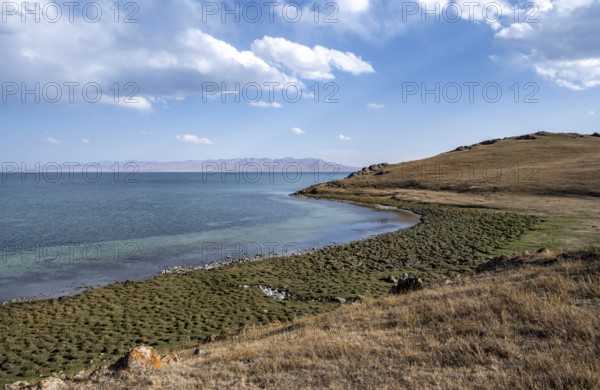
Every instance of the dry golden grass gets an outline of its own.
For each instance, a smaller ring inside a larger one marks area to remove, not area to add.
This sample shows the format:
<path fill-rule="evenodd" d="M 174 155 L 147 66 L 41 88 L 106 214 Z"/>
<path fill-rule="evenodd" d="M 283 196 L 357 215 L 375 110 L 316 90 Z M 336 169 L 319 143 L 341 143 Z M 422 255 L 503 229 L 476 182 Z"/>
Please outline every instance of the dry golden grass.
<path fill-rule="evenodd" d="M 527 214 L 570 218 L 559 228 L 560 242 L 554 246 L 562 248 L 580 248 L 595 244 L 600 234 L 600 136 L 571 133 L 541 133 L 495 140 L 470 146 L 463 150 L 444 153 L 426 159 L 390 165 L 370 173 L 339 181 L 314 186 L 299 193 L 303 195 L 326 197 L 345 195 L 392 198 L 398 200 L 430 204 L 461 206 L 506 210 Z"/>
<path fill-rule="evenodd" d="M 477 276 L 403 296 L 397 296 L 345 306 L 333 313 L 301 319 L 290 324 L 247 328 L 237 336 L 207 346 L 200 356 L 192 357 L 190 351 L 182 353 L 184 362 L 160 370 L 146 373 L 122 372 L 95 382 L 70 382 L 73 389 L 144 389 L 255 388 L 299 389 L 303 388 L 362 389 L 408 388 L 490 389 L 503 388 L 600 388 L 600 249 L 557 257 L 551 254 L 494 259 L 482 266 Z"/>
<path fill-rule="evenodd" d="M 344 188 L 415 189 L 479 193 L 522 193 L 540 195 L 557 195 L 600 196 L 600 137 L 570 133 L 538 133 L 530 135 L 494 140 L 493 143 L 473 145 L 464 150 L 444 153 L 425 159 L 392 165 L 371 174 L 354 177 L 350 179 L 336 182 L 340 186 Z"/>

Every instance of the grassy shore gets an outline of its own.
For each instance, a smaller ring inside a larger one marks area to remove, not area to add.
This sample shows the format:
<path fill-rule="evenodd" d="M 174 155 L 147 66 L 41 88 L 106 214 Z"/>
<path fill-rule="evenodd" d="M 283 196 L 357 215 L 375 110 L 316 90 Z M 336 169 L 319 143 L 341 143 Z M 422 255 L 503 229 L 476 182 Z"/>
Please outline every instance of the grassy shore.
<path fill-rule="evenodd" d="M 544 226 L 542 218 L 512 213 L 460 207 L 429 205 L 384 198 L 336 195 L 328 198 L 370 204 L 382 204 L 409 210 L 422 215 L 422 223 L 409 230 L 386 234 L 304 255 L 269 259 L 262 262 L 236 264 L 212 270 L 194 272 L 184 275 L 166 275 L 139 282 L 121 283 L 88 291 L 77 296 L 44 301 L 12 304 L 0 307 L 0 383 L 23 379 L 30 379 L 60 371 L 71 373 L 112 362 L 138 344 L 145 343 L 163 350 L 178 349 L 199 344 L 213 334 L 232 334 L 250 325 L 277 321 L 288 322 L 304 316 L 327 312 L 338 307 L 330 298 L 382 297 L 388 293 L 389 285 L 382 280 L 389 274 L 411 273 L 424 277 L 427 283 L 431 284 L 469 274 L 488 256 L 503 250 L 520 247 L 523 236 Z M 257 288 L 243 288 L 258 285 L 287 290 L 291 293 L 291 300 L 278 301 L 266 296 Z"/>
<path fill-rule="evenodd" d="M 192 356 L 191 350 L 182 352 L 183 362 L 146 374 L 122 371 L 95 381 L 71 382 L 73 390 L 106 389 L 216 389 L 225 388 L 248 389 L 266 388 L 287 389 L 325 388 L 336 389 L 384 389 L 399 388 L 422 389 L 440 388 L 447 389 L 594 389 L 600 386 L 600 248 L 557 256 L 548 252 L 537 255 L 496 258 L 482 265 L 472 277 L 458 279 L 447 285 L 435 286 L 405 296 L 392 296 L 345 306 L 333 312 L 301 319 L 291 324 L 251 327 L 223 342 L 206 346 L 200 356 Z"/>

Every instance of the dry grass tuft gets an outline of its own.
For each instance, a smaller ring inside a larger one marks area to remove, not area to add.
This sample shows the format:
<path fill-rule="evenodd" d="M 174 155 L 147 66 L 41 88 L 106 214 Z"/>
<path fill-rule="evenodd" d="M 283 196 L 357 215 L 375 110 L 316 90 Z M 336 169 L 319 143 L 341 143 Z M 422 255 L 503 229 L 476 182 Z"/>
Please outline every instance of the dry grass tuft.
<path fill-rule="evenodd" d="M 436 287 L 402 296 L 394 296 L 347 306 L 328 314 L 302 319 L 286 325 L 250 327 L 233 338 L 208 346 L 203 354 L 194 358 L 188 353 L 183 363 L 160 371 L 144 373 L 122 372 L 99 382 L 71 383 L 74 389 L 151 389 L 174 388 L 182 389 L 205 388 L 362 388 L 366 389 L 393 388 L 600 388 L 600 249 L 588 251 L 559 256 L 545 254 L 498 259 L 472 278 L 459 279 L 450 285 Z"/>

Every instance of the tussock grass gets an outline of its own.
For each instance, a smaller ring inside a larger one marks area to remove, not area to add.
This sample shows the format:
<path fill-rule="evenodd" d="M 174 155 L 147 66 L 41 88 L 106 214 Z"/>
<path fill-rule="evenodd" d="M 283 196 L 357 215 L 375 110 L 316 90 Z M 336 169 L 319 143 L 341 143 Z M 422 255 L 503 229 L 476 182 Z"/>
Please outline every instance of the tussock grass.
<path fill-rule="evenodd" d="M 121 283 L 88 291 L 77 296 L 37 302 L 12 304 L 0 307 L 0 383 L 33 378 L 59 371 L 73 373 L 91 366 L 97 367 L 115 360 L 137 345 L 148 344 L 162 351 L 189 347 L 201 343 L 212 334 L 231 334 L 249 325 L 269 323 L 277 320 L 285 323 L 301 317 L 330 311 L 338 307 L 330 298 L 380 297 L 386 295 L 390 286 L 382 280 L 390 274 L 413 273 L 431 283 L 468 274 L 487 257 L 516 242 L 526 233 L 539 226 L 543 219 L 518 214 L 475 209 L 418 204 L 385 198 L 345 196 L 339 195 L 339 200 L 381 204 L 409 209 L 423 215 L 423 222 L 412 229 L 381 235 L 357 242 L 324 249 L 307 255 L 270 259 L 262 262 L 238 264 L 208 271 L 199 271 L 184 275 L 167 275 L 140 282 Z M 257 288 L 243 289 L 243 285 L 253 286 L 262 285 L 289 291 L 293 295 L 289 301 L 279 302 L 265 296 Z"/>
<path fill-rule="evenodd" d="M 461 278 L 451 285 L 434 287 L 404 296 L 390 296 L 346 306 L 331 313 L 297 320 L 285 325 L 249 327 L 236 336 L 207 347 L 199 357 L 186 356 L 182 364 L 168 367 L 161 371 L 142 373 L 122 372 L 95 382 L 72 383 L 74 389 L 152 389 L 173 388 L 184 389 L 207 388 L 329 388 L 333 389 L 438 388 L 456 389 L 537 388 L 588 389 L 600 387 L 600 249 L 558 256 L 549 255 L 499 258 L 471 278 Z"/>

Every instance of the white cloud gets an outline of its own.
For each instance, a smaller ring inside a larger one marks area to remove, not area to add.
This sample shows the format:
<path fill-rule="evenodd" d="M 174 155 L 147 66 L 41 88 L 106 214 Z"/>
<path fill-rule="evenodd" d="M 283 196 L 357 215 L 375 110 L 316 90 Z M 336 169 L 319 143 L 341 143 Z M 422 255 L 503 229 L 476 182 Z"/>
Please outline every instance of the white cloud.
<path fill-rule="evenodd" d="M 149 1 L 147 11 L 150 16 L 160 17 L 166 22 L 150 28 L 143 23 L 114 23 L 111 17 L 104 17 L 97 23 L 86 23 L 79 19 L 72 24 L 64 14 L 58 23 L 22 23 L 19 15 L 8 18 L 8 22 L 0 25 L 0 47 L 3 59 L 0 63 L 0 79 L 46 83 L 81 82 L 75 93 L 76 101 L 81 99 L 81 87 L 88 83 L 99 83 L 104 93 L 100 103 L 146 111 L 158 104 L 163 105 L 203 92 L 206 83 L 215 83 L 220 86 L 224 83 L 229 87 L 235 83 L 279 83 L 282 87 L 288 83 L 303 83 L 298 77 L 333 79 L 336 72 L 344 72 L 356 75 L 373 72 L 372 66 L 355 54 L 321 46 L 310 48 L 283 38 L 264 37 L 249 47 L 236 47 L 208 31 L 196 29 L 200 8 L 186 0 L 181 0 L 179 4 L 184 12 L 163 12 L 159 2 Z M 369 0 L 348 1 L 350 9 L 357 13 L 369 9 Z M 123 88 L 128 80 L 134 81 L 137 87 L 132 102 L 127 97 L 133 90 Z M 116 103 L 111 88 L 117 80 L 121 81 L 120 94 Z M 222 23 L 202 24 L 206 30 L 223 31 Z M 65 45 L 65 37 L 78 37 Z M 308 62 L 303 65 L 304 54 L 309 54 Z M 63 90 L 63 100 L 67 100 L 68 94 Z M 41 8 L 49 1 L 42 0 Z M 293 53 L 297 48 L 302 52 Z"/>
<path fill-rule="evenodd" d="M 595 115 L 595 111 L 591 110 L 588 112 L 588 115 L 592 116 Z"/>
<path fill-rule="evenodd" d="M 537 60 L 534 58 L 529 58 L 537 74 L 543 77 L 553 81 L 558 85 L 569 89 L 579 91 L 588 89 L 600 85 L 600 57 L 598 58 L 593 58 L 574 60 L 559 60 L 551 61 Z"/>
<path fill-rule="evenodd" d="M 494 35 L 508 51 L 508 59 L 531 68 L 541 77 L 549 80 L 562 87 L 577 91 L 586 90 L 600 85 L 600 49 L 597 38 L 599 32 L 598 23 L 600 16 L 600 0 L 537 0 L 535 14 L 533 12 L 530 5 L 522 4 L 517 19 L 514 10 L 507 11 L 508 18 L 502 19 L 503 27 Z"/>
<path fill-rule="evenodd" d="M 195 135 L 189 134 L 187 135 L 178 135 L 177 134 L 176 139 L 181 142 L 188 143 L 197 144 L 210 145 L 214 144 L 214 142 L 207 138 L 201 138 Z"/>
<path fill-rule="evenodd" d="M 52 144 L 59 144 L 60 142 L 60 141 L 53 137 L 46 137 L 44 140 L 45 143 Z"/>
<path fill-rule="evenodd" d="M 285 67 L 301 78 L 321 80 L 326 79 L 334 79 L 333 68 L 356 75 L 375 72 L 372 66 L 361 58 L 350 52 L 343 52 L 326 48 L 318 45 L 311 48 L 307 46 L 292 42 L 284 38 L 276 38 L 265 36 L 264 38 L 255 40 L 251 46 L 252 52 L 266 61 Z"/>
<path fill-rule="evenodd" d="M 385 108 L 385 106 L 384 104 L 372 103 L 368 103 L 367 106 L 367 108 L 375 110 L 380 110 Z"/>
<path fill-rule="evenodd" d="M 298 127 L 295 127 L 291 129 L 294 134 L 301 135 L 305 134 L 305 131 L 302 129 Z"/>
<path fill-rule="evenodd" d="M 92 142 L 91 140 L 87 139 L 82 139 L 82 143 L 87 144 L 91 144 Z"/>
<path fill-rule="evenodd" d="M 343 134 L 339 134 L 336 138 L 338 140 L 342 142 L 347 142 L 352 141 L 352 138 L 344 135 Z"/>
<path fill-rule="evenodd" d="M 495 36 L 502 39 L 522 39 L 524 38 L 534 31 L 533 27 L 528 23 L 515 23 L 507 27 L 503 28 L 498 32 L 497 32 Z"/>
<path fill-rule="evenodd" d="M 320 22 L 315 24 L 313 2 L 309 2 L 302 14 L 309 16 L 304 18 L 296 25 L 303 30 L 312 29 L 323 31 L 328 34 L 337 34 L 344 35 L 349 33 L 353 36 L 358 36 L 378 45 L 393 37 L 403 33 L 414 27 L 418 29 L 423 25 L 422 18 L 427 11 L 427 23 L 435 23 L 436 17 L 428 13 L 434 9 L 438 18 L 450 0 L 393 1 L 387 0 L 339 0 L 332 3 L 337 5 L 336 10 L 332 7 L 322 9 L 320 13 Z M 327 1 L 320 4 L 329 4 Z M 287 0 L 288 4 L 293 0 Z M 330 22 L 324 22 L 327 18 Z"/>
<path fill-rule="evenodd" d="M 138 96 L 126 97 L 128 96 L 119 96 L 116 103 L 114 96 L 112 97 L 104 95 L 100 101 L 105 104 L 115 105 L 120 107 L 139 110 L 140 111 L 147 111 L 152 109 L 152 102 L 157 100 L 149 96 L 149 98 Z"/>
<path fill-rule="evenodd" d="M 195 28 L 190 28 L 178 36 L 178 44 L 185 50 L 183 55 L 179 53 L 173 55 L 178 55 L 177 68 L 188 69 L 204 75 L 218 75 L 222 77 L 229 75 L 231 80 L 242 81 L 250 81 L 269 80 L 275 82 L 289 82 L 296 81 L 291 77 L 287 76 L 257 56 L 251 51 L 240 51 L 228 43 L 218 39 Z"/>
<path fill-rule="evenodd" d="M 250 103 L 251 106 L 261 108 L 280 108 L 284 107 L 279 103 L 275 102 L 271 102 L 257 101 L 259 102 L 254 102 Z"/>
<path fill-rule="evenodd" d="M 337 4 L 341 12 L 360 13 L 366 12 L 369 8 L 370 2 L 369 0 L 337 0 Z"/>
<path fill-rule="evenodd" d="M 475 2 L 470 0 L 457 0 L 455 3 L 460 13 L 460 17 L 472 23 L 475 22 L 484 22 L 497 31 L 501 26 L 500 21 L 504 18 L 513 16 L 513 12 L 511 9 L 511 4 L 504 0 L 484 0 Z"/>
<path fill-rule="evenodd" d="M 35 51 L 27 48 L 23 48 L 21 51 L 21 55 L 25 58 L 29 60 L 35 60 L 41 56 Z"/>

